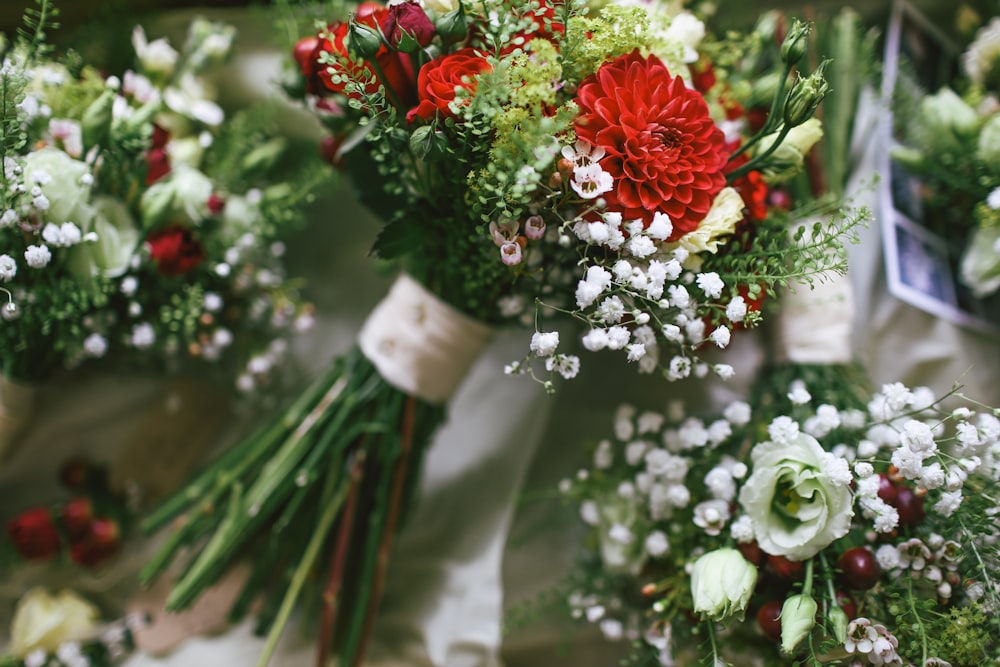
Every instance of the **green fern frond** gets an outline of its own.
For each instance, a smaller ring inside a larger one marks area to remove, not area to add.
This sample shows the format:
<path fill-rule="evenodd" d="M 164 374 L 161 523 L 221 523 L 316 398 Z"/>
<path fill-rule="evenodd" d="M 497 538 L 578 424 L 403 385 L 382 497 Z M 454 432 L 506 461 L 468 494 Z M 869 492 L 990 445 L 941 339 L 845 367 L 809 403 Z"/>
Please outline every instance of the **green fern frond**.
<path fill-rule="evenodd" d="M 24 27 L 18 29 L 18 35 L 28 63 L 40 60 L 51 51 L 53 47 L 47 43 L 48 31 L 56 29 L 60 27 L 56 19 L 58 17 L 59 11 L 52 0 L 35 0 L 37 7 L 26 7 L 23 17 Z"/>

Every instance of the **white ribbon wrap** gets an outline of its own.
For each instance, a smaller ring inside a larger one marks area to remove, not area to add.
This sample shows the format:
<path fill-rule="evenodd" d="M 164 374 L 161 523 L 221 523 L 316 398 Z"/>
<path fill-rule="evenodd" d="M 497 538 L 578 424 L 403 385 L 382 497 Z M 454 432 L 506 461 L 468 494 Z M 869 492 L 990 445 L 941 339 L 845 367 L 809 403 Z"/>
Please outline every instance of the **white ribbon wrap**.
<path fill-rule="evenodd" d="M 9 445 L 19 434 L 28 423 L 33 409 L 34 400 L 37 390 L 37 386 L 18 383 L 0 376 L 0 461 L 2 461 Z"/>
<path fill-rule="evenodd" d="M 492 328 L 461 313 L 438 298 L 409 276 L 403 274 L 396 281 L 385 298 L 374 308 L 360 331 L 358 341 L 361 349 L 387 382 L 408 394 L 433 403 L 444 403 L 450 398 L 493 335 Z"/>
<path fill-rule="evenodd" d="M 853 327 L 854 303 L 851 283 L 846 275 L 830 271 L 815 277 L 812 288 L 804 282 L 794 284 L 782 296 L 781 306 L 777 320 L 778 332 L 778 356 L 780 360 L 794 363 L 831 365 L 850 363 L 854 358 L 851 347 L 851 339 Z M 801 224 L 811 225 L 814 221 L 808 220 Z"/>

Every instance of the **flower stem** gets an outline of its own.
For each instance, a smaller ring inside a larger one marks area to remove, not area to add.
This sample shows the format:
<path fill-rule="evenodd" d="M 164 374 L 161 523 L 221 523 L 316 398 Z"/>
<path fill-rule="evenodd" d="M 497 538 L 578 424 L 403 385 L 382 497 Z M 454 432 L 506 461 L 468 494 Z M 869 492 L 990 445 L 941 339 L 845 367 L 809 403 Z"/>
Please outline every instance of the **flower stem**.
<path fill-rule="evenodd" d="M 366 453 L 363 442 L 351 468 L 349 490 L 343 513 L 334 543 L 331 570 L 323 596 L 323 607 L 317 646 L 317 667 L 325 667 L 333 637 L 337 616 L 337 601 L 343 578 L 354 521 L 358 507 L 358 499 Z"/>
<path fill-rule="evenodd" d="M 293 577 L 278 614 L 269 632 L 266 644 L 256 667 L 266 667 L 276 648 L 277 644 L 302 589 L 320 552 L 322 546 L 343 505 L 347 492 L 347 487 L 341 486 L 335 496 L 326 506 Z"/>
<path fill-rule="evenodd" d="M 400 454 L 394 470 L 388 514 L 379 546 L 375 577 L 366 607 L 365 620 L 357 654 L 354 660 L 354 667 L 358 667 L 363 661 L 368 643 L 371 636 L 388 565 L 391 547 L 402 506 L 404 491 L 408 477 L 410 457 L 412 448 L 416 399 L 408 395 L 404 405 Z"/>

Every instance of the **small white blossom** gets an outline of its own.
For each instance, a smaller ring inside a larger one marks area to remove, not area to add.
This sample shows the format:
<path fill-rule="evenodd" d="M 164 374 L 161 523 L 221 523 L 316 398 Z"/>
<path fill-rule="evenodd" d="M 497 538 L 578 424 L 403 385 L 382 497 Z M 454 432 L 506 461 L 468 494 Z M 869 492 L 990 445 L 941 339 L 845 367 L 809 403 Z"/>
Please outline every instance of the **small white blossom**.
<path fill-rule="evenodd" d="M 706 296 L 710 298 L 719 298 L 725 285 L 717 273 L 713 272 L 697 274 L 696 283 Z"/>
<path fill-rule="evenodd" d="M 749 543 L 755 539 L 752 521 L 750 517 L 744 514 L 731 524 L 730 529 L 730 536 L 739 543 Z"/>
<path fill-rule="evenodd" d="M 736 296 L 727 304 L 726 311 L 726 317 L 733 323 L 738 323 L 744 321 L 747 311 L 747 306 L 743 296 Z"/>
<path fill-rule="evenodd" d="M 731 339 L 731 334 L 729 329 L 723 325 L 717 328 L 709 335 L 708 340 L 716 345 L 720 348 L 723 348 L 727 347 Z"/>
<path fill-rule="evenodd" d="M 914 452 L 921 453 L 931 453 L 936 450 L 936 446 L 931 428 L 925 423 L 911 419 L 905 423 L 900 437 L 902 444 Z"/>
<path fill-rule="evenodd" d="M 532 337 L 530 344 L 530 351 L 540 357 L 545 357 L 553 354 L 557 348 L 559 343 L 559 332 L 535 332 Z"/>
<path fill-rule="evenodd" d="M 690 297 L 685 287 L 681 285 L 672 285 L 668 288 L 671 304 L 678 308 L 687 308 L 690 303 Z"/>
<path fill-rule="evenodd" d="M 954 491 L 947 491 L 942 493 L 938 501 L 934 506 L 935 511 L 945 517 L 951 517 L 962 503 L 963 497 L 959 489 Z"/>
<path fill-rule="evenodd" d="M 628 362 L 634 362 L 643 358 L 646 353 L 646 346 L 641 343 L 634 343 L 626 346 L 627 358 Z"/>
<path fill-rule="evenodd" d="M 131 343 L 135 348 L 144 349 L 151 347 L 155 341 L 155 332 L 151 324 L 147 323 L 141 323 L 133 326 L 131 337 Z"/>
<path fill-rule="evenodd" d="M 626 311 L 623 303 L 618 296 L 610 296 L 601 302 L 598 308 L 598 314 L 602 321 L 608 324 L 615 324 L 621 321 Z"/>
<path fill-rule="evenodd" d="M 656 252 L 656 246 L 653 240 L 647 236 L 643 235 L 639 236 L 634 236 L 629 239 L 626 244 L 626 248 L 633 256 L 641 258 L 648 257 Z"/>
<path fill-rule="evenodd" d="M 672 222 L 669 216 L 661 212 L 654 212 L 653 218 L 649 226 L 646 231 L 651 238 L 660 241 L 665 241 L 673 232 Z"/>
<path fill-rule="evenodd" d="M 655 558 L 660 557 L 668 553 L 670 548 L 669 542 L 666 534 L 658 530 L 650 533 L 646 538 L 644 545 L 646 552 L 651 556 Z"/>
<path fill-rule="evenodd" d="M 743 401 L 734 401 L 726 406 L 723 411 L 723 416 L 732 424 L 736 426 L 741 426 L 747 424 L 751 418 L 751 406 L 747 403 Z"/>
<path fill-rule="evenodd" d="M 574 379 L 578 374 L 580 366 L 580 359 L 575 355 L 569 355 L 560 354 L 551 356 L 546 359 L 546 369 L 551 372 L 554 371 L 565 379 Z"/>
<path fill-rule="evenodd" d="M 808 404 L 811 400 L 811 395 L 808 391 L 804 382 L 800 380 L 794 380 L 791 385 L 787 396 L 794 405 L 803 405 Z"/>
<path fill-rule="evenodd" d="M 37 269 L 43 268 L 48 265 L 51 259 L 51 253 L 47 246 L 43 245 L 29 245 L 24 253 L 25 261 L 29 267 Z"/>
<path fill-rule="evenodd" d="M 92 357 L 99 358 L 104 356 L 108 348 L 108 343 L 105 337 L 98 333 L 91 333 L 83 342 L 83 349 L 86 354 Z"/>
<path fill-rule="evenodd" d="M 679 326 L 670 323 L 663 325 L 661 332 L 665 339 L 670 342 L 681 342 L 683 339 L 683 334 Z"/>
<path fill-rule="evenodd" d="M 706 534 L 714 536 L 720 534 L 730 517 L 729 502 L 717 499 L 702 502 L 695 506 L 693 521 L 696 525 L 704 530 Z"/>
<path fill-rule="evenodd" d="M 730 364 L 717 364 L 713 366 L 713 370 L 719 378 L 725 381 L 730 379 L 735 376 L 735 369 Z"/>
<path fill-rule="evenodd" d="M 594 328 L 589 331 L 583 336 L 582 341 L 583 347 L 589 351 L 598 351 L 608 347 L 608 335 L 606 330 Z"/>
<path fill-rule="evenodd" d="M 785 444 L 789 443 L 799 436 L 799 424 L 787 416 L 779 416 L 774 419 L 768 427 L 768 432 L 771 439 L 775 442 L 781 444 Z"/>
<path fill-rule="evenodd" d="M 624 349 L 632 336 L 627 328 L 620 326 L 615 326 L 607 329 L 608 337 L 608 348 L 612 350 L 617 350 Z"/>
<path fill-rule="evenodd" d="M 680 356 L 676 356 L 671 359 L 668 369 L 667 379 L 673 381 L 685 378 L 689 376 L 691 371 L 691 362 L 690 360 Z"/>
<path fill-rule="evenodd" d="M 612 190 L 614 186 L 614 178 L 598 164 L 591 164 L 574 168 L 570 184 L 573 190 L 583 199 L 594 199 Z"/>
<path fill-rule="evenodd" d="M 14 278 L 17 272 L 17 265 L 15 260 L 9 255 L 3 253 L 0 257 L 0 280 L 6 282 Z"/>

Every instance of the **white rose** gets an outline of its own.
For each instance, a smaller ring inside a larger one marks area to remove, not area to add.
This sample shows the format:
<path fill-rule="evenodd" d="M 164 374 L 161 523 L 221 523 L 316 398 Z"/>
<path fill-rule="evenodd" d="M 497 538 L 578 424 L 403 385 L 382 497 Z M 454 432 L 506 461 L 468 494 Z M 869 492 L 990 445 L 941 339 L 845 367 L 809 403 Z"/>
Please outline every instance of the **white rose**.
<path fill-rule="evenodd" d="M 978 298 L 984 297 L 996 291 L 1000 286 L 1000 227 L 994 226 L 980 226 L 974 231 L 961 260 L 960 269 L 960 274 L 962 282 L 971 288 Z"/>
<path fill-rule="evenodd" d="M 99 613 L 95 607 L 70 591 L 62 591 L 56 595 L 52 595 L 40 586 L 27 592 L 18 602 L 11 628 L 11 652 L 22 658 L 38 648 L 52 653 L 65 642 L 86 640 L 94 636 L 98 630 Z"/>
<path fill-rule="evenodd" d="M 800 432 L 796 437 L 780 443 L 768 441 L 757 444 L 751 452 L 753 472 L 740 491 L 739 502 L 753 523 L 755 536 L 761 549 L 769 554 L 783 556 L 793 560 L 803 560 L 811 557 L 849 531 L 852 515 L 852 495 L 848 485 L 830 479 L 822 472 L 826 452 L 812 436 Z"/>
<path fill-rule="evenodd" d="M 213 182 L 205 175 L 196 169 L 181 165 L 173 170 L 168 176 L 156 182 L 143 194 L 140 204 L 144 226 L 153 227 L 167 219 L 192 225 L 199 225 L 207 213 L 207 203 L 213 191 Z"/>
<path fill-rule="evenodd" d="M 84 162 L 74 159 L 62 150 L 50 146 L 30 153 L 24 157 L 24 180 L 30 186 L 39 185 L 43 194 L 50 204 L 45 214 L 46 221 L 55 223 L 74 222 L 82 229 L 88 225 L 94 213 L 89 203 L 90 189 L 83 183 L 84 177 L 90 173 L 90 168 Z"/>

